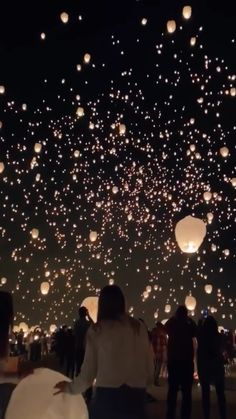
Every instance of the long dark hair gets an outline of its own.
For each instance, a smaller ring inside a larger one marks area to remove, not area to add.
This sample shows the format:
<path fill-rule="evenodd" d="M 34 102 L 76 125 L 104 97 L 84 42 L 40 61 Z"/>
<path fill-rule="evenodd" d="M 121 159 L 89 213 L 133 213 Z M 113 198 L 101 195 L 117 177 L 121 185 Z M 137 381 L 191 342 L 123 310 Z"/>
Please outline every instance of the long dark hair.
<path fill-rule="evenodd" d="M 98 305 L 98 314 L 97 321 L 99 322 L 103 320 L 119 320 L 125 313 L 125 299 L 124 295 L 122 291 L 118 286 L 114 285 L 108 285 L 103 288 L 100 294 Z"/>
<path fill-rule="evenodd" d="M 11 294 L 7 292 L 1 291 L 0 292 L 0 358 L 7 356 L 8 347 L 9 329 L 11 328 L 9 327 L 13 325 L 13 303 Z"/>

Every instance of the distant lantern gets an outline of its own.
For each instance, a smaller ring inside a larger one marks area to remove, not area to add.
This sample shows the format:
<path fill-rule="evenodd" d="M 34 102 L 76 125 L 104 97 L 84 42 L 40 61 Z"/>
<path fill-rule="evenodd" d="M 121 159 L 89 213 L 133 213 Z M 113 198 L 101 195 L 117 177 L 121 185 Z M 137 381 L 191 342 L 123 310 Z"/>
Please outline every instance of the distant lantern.
<path fill-rule="evenodd" d="M 3 125 L 2 121 L 0 121 L 0 129 L 2 129 Z"/>
<path fill-rule="evenodd" d="M 35 143 L 34 147 L 34 151 L 37 153 L 40 153 L 42 149 L 42 144 L 40 143 Z"/>
<path fill-rule="evenodd" d="M 97 239 L 98 235 L 96 231 L 91 231 L 89 235 L 89 238 L 91 242 L 95 242 Z"/>
<path fill-rule="evenodd" d="M 50 330 L 49 328 L 51 334 L 55 333 L 56 329 L 57 331 L 57 326 L 55 324 L 51 324 L 50 326 Z"/>
<path fill-rule="evenodd" d="M 193 144 L 191 144 L 190 147 L 190 151 L 193 152 L 196 150 L 196 146 Z"/>
<path fill-rule="evenodd" d="M 230 250 L 228 249 L 224 249 L 223 252 L 226 257 L 230 255 Z"/>
<path fill-rule="evenodd" d="M 2 85 L 0 85 L 0 94 L 4 94 L 5 92 L 5 87 Z"/>
<path fill-rule="evenodd" d="M 84 56 L 84 63 L 89 64 L 91 60 L 91 55 L 88 53 L 87 52 Z"/>
<path fill-rule="evenodd" d="M 3 162 L 0 162 L 0 174 L 4 172 L 5 166 Z"/>
<path fill-rule="evenodd" d="M 34 227 L 31 231 L 31 235 L 33 239 L 37 239 L 39 235 L 39 230 L 35 228 Z"/>
<path fill-rule="evenodd" d="M 40 288 L 40 292 L 41 290 L 42 295 L 47 295 L 49 291 L 50 286 L 48 282 L 42 282 Z"/>
<path fill-rule="evenodd" d="M 23 330 L 24 333 L 28 333 L 29 329 L 28 325 L 24 322 L 21 322 L 19 325 L 19 330 Z"/>
<path fill-rule="evenodd" d="M 236 178 L 232 178 L 231 181 L 232 186 L 235 187 L 236 187 Z"/>
<path fill-rule="evenodd" d="M 79 150 L 75 150 L 74 152 L 74 156 L 75 158 L 79 158 L 80 154 L 80 151 Z"/>
<path fill-rule="evenodd" d="M 193 253 L 197 252 L 203 241 L 206 235 L 206 228 L 205 224 L 201 219 L 195 218 L 191 216 L 187 216 L 176 224 L 175 230 L 175 234 L 176 240 L 181 250 L 185 253 Z"/>
<path fill-rule="evenodd" d="M 6 277 L 2 277 L 1 280 L 1 285 L 5 285 L 7 282 L 7 278 Z"/>
<path fill-rule="evenodd" d="M 213 221 L 214 217 L 215 216 L 211 213 L 208 213 L 207 216 L 208 222 L 211 223 Z"/>
<path fill-rule="evenodd" d="M 206 191 L 205 193 L 204 191 L 203 197 L 206 202 L 209 202 L 212 198 L 212 193 L 208 191 Z"/>
<path fill-rule="evenodd" d="M 226 147 L 222 147 L 221 149 L 220 147 L 220 152 L 221 156 L 225 158 L 226 157 L 229 155 L 229 149 Z"/>
<path fill-rule="evenodd" d="M 196 37 L 191 37 L 190 41 L 190 45 L 193 46 L 197 45 L 196 44 Z"/>
<path fill-rule="evenodd" d="M 119 190 L 117 186 L 113 186 L 112 191 L 113 194 L 117 194 Z"/>
<path fill-rule="evenodd" d="M 92 296 L 85 298 L 82 303 L 81 306 L 87 308 L 88 311 L 90 316 L 95 323 L 97 322 L 98 304 L 98 297 L 96 296 Z"/>
<path fill-rule="evenodd" d="M 234 97 L 235 95 L 236 97 L 236 88 L 234 87 L 233 86 L 230 90 L 230 95 Z"/>
<path fill-rule="evenodd" d="M 68 13 L 64 12 L 63 11 L 60 15 L 60 17 L 61 21 L 65 24 L 68 23 L 69 19 L 69 17 Z"/>
<path fill-rule="evenodd" d="M 192 14 L 192 10 L 191 6 L 184 6 L 183 11 L 182 13 L 184 18 L 188 20 L 189 19 L 190 19 Z"/>
<path fill-rule="evenodd" d="M 147 22 L 147 18 L 142 18 L 141 23 L 143 26 L 146 26 Z"/>
<path fill-rule="evenodd" d="M 196 307 L 197 302 L 196 301 L 195 297 L 194 297 L 190 295 L 186 297 L 185 300 L 185 304 L 188 310 L 190 311 L 194 311 Z"/>
<path fill-rule="evenodd" d="M 170 313 L 171 309 L 171 305 L 170 304 L 166 304 L 165 307 L 165 313 Z"/>
<path fill-rule="evenodd" d="M 119 133 L 120 135 L 124 135 L 126 132 L 126 125 L 124 124 L 120 124 L 119 127 Z"/>
<path fill-rule="evenodd" d="M 176 28 L 176 24 L 175 20 L 169 20 L 167 23 L 167 29 L 168 33 L 172 34 L 173 33 L 175 32 Z"/>
<path fill-rule="evenodd" d="M 78 107 L 76 113 L 76 114 L 79 118 L 84 116 L 84 108 L 82 107 Z"/>
<path fill-rule="evenodd" d="M 206 284 L 204 288 L 206 293 L 207 294 L 211 294 L 213 289 L 213 286 L 210 284 Z"/>

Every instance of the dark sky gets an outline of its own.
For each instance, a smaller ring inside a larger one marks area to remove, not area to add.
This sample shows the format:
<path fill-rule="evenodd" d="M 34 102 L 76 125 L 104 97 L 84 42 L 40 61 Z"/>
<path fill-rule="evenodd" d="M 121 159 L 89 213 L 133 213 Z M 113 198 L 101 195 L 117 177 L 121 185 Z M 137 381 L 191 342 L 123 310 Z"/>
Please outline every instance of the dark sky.
<path fill-rule="evenodd" d="M 165 318 L 164 305 L 170 302 L 173 312 L 177 304 L 191 291 L 199 301 L 197 314 L 207 306 L 222 305 L 217 314 L 220 321 L 231 327 L 236 321 L 230 317 L 234 309 L 230 305 L 236 296 L 235 275 L 235 223 L 234 219 L 235 195 L 230 185 L 223 182 L 226 176 L 229 180 L 235 173 L 235 133 L 233 127 L 236 123 L 235 102 L 223 100 L 221 114 L 222 132 L 214 131 L 217 125 L 215 113 L 204 117 L 196 106 L 197 90 L 187 79 L 190 75 L 187 63 L 202 78 L 204 56 L 224 58 L 227 68 L 218 79 L 214 73 L 208 83 L 211 89 L 209 109 L 219 98 L 218 93 L 227 80 L 227 73 L 236 75 L 235 47 L 231 41 L 236 36 L 235 23 L 236 14 L 233 1 L 220 2 L 209 0 L 184 1 L 174 0 L 106 0 L 60 1 L 45 0 L 36 2 L 2 2 L 1 9 L 0 42 L 1 65 L 0 70 L 0 84 L 6 86 L 6 93 L 0 103 L 0 120 L 4 120 L 0 147 L 0 161 L 5 161 L 7 181 L 0 184 L 2 197 L 9 196 L 8 202 L 1 206 L 2 227 L 7 232 L 0 243 L 1 255 L 1 275 L 8 278 L 7 287 L 14 291 L 18 321 L 24 314 L 28 323 L 53 323 L 71 321 L 76 311 L 76 307 L 88 294 L 93 295 L 114 275 L 117 282 L 126 290 L 129 306 L 133 306 L 135 315 L 144 316 L 151 324 L 155 310 L 160 309 L 160 318 Z M 173 226 L 181 217 L 194 213 L 201 218 L 206 216 L 206 204 L 199 199 L 207 184 L 224 197 L 222 202 L 210 208 L 217 218 L 199 260 L 194 256 L 185 270 L 186 256 L 174 251 L 165 261 L 162 245 L 169 240 L 173 244 Z M 102 152 L 107 153 L 116 137 L 110 136 L 110 124 L 122 120 L 121 113 L 129 130 L 129 145 L 117 141 L 116 159 L 106 156 L 106 166 L 100 166 L 99 159 Z M 106 208 L 104 216 L 95 211 L 96 200 L 88 196 L 90 189 L 102 201 L 107 203 L 107 183 L 118 184 L 120 189 L 126 180 L 130 186 L 130 196 L 123 195 Z M 186 4 L 191 4 L 194 17 L 176 35 L 176 45 L 161 35 L 168 19 L 175 19 L 181 26 L 181 11 Z M 67 189 L 74 169 L 69 155 L 76 146 L 84 152 L 78 170 L 83 181 Z M 182 77 L 175 94 L 174 103 L 169 105 L 165 103 L 173 92 L 171 83 L 156 85 L 157 76 L 156 63 L 166 78 L 173 81 L 178 70 Z M 69 123 L 76 107 L 74 96 L 79 92 L 83 106 L 88 104 L 89 112 L 79 125 Z M 155 201 L 152 194 L 166 191 L 175 193 L 179 210 L 174 214 L 164 201 Z M 200 26 L 204 28 L 200 38 L 205 47 L 192 58 L 185 42 L 197 33 Z M 42 155 L 38 169 L 29 170 L 34 143 L 45 140 L 46 153 Z M 45 249 L 39 252 L 29 241 L 27 231 L 37 226 L 45 240 Z M 182 158 L 192 141 L 206 160 L 189 164 Z M 186 128 L 184 141 L 180 144 L 179 134 L 183 121 L 193 116 L 197 118 L 197 129 L 192 135 L 190 127 Z M 95 253 L 85 240 L 90 230 L 104 231 Z M 90 53 L 96 68 L 91 66 L 79 76 L 76 67 L 86 52 Z M 52 292 L 45 298 L 40 296 L 39 287 L 49 269 Z M 128 89 L 133 100 L 116 102 L 110 99 L 111 87 L 127 95 Z M 148 284 L 162 289 L 143 304 L 141 295 Z M 210 303 L 202 298 L 204 283 L 214 284 L 214 295 Z M 217 155 L 219 148 L 226 144 L 231 152 L 231 157 L 225 165 Z M 171 137 L 167 144 L 156 142 L 150 138 L 158 136 L 167 126 Z M 158 237 L 158 224 L 145 220 L 146 209 L 165 227 Z M 87 125 L 92 118 L 100 124 L 98 133 L 90 135 Z M 126 227 L 126 207 L 132 209 L 135 222 L 133 227 Z M 141 189 L 137 185 L 138 175 L 132 167 L 133 162 L 143 168 Z M 53 136 L 56 129 L 62 132 L 63 140 L 55 149 Z M 66 283 L 58 282 L 55 276 L 62 267 L 66 269 Z M 165 56 L 154 56 L 155 44 L 164 44 Z M 37 172 L 42 173 L 45 186 L 34 186 L 34 179 Z M 59 17 L 64 10 L 70 15 L 69 24 L 62 24 Z M 225 247 L 231 250 L 230 258 L 222 260 L 222 251 Z M 12 263 L 12 252 L 17 248 L 21 259 Z M 221 251 L 213 255 L 209 248 L 215 242 Z M 176 49 L 183 59 L 175 65 L 173 58 Z M 185 175 L 189 171 L 194 187 L 187 186 Z M 95 265 L 96 254 L 100 254 L 105 265 Z M 132 68 L 132 75 L 129 80 L 120 74 Z M 148 19 L 147 30 L 139 24 L 143 16 Z M 19 105 L 27 102 L 27 112 L 20 114 Z M 207 132 L 209 144 L 199 139 L 202 132 Z M 10 110 L 9 101 L 15 101 L 17 112 Z M 29 123 L 39 124 L 32 136 Z M 75 231 L 79 216 L 81 238 Z M 83 243 L 82 250 L 77 250 L 76 245 L 80 239 Z M 121 43 L 113 47 L 111 35 Z M 65 236 L 66 246 L 61 245 L 60 234 Z M 199 274 L 206 275 L 205 282 L 196 278 Z M 136 237 L 139 227 L 142 232 L 141 241 Z M 223 300 L 217 296 L 219 287 L 223 292 Z M 164 162 L 159 156 L 165 152 L 168 156 Z M 46 41 L 39 40 L 42 32 L 46 34 Z M 219 279 L 218 272 L 223 265 L 224 271 Z M 113 169 L 120 164 L 119 176 Z M 185 184 L 182 192 L 177 180 Z M 17 175 L 23 182 L 16 186 Z M 55 217 L 53 206 L 61 214 Z M 59 166 L 57 150 L 62 155 Z M 153 146 L 152 159 L 147 155 Z M 196 189 L 196 197 L 192 199 L 192 190 Z M 122 48 L 125 52 L 124 58 L 119 55 Z M 10 221 L 16 209 L 16 220 Z M 183 284 L 184 296 L 178 290 Z M 206 68 L 205 77 L 212 73 Z M 150 276 L 144 272 L 148 265 Z M 209 152 L 214 152 L 211 163 Z M 30 254 L 30 263 L 24 261 Z M 65 88 L 60 81 L 65 78 Z M 139 279 L 137 269 L 142 270 Z"/>

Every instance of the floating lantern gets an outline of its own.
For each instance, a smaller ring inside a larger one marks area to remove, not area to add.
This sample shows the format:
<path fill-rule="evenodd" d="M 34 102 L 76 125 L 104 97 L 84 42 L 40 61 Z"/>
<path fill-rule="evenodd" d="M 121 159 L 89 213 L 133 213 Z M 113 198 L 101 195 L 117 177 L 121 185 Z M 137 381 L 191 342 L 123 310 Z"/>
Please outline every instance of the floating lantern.
<path fill-rule="evenodd" d="M 77 158 L 80 156 L 80 151 L 79 150 L 75 150 L 74 153 L 74 157 Z"/>
<path fill-rule="evenodd" d="M 208 191 L 206 192 L 204 192 L 203 197 L 206 202 L 209 202 L 212 198 L 212 193 Z"/>
<path fill-rule="evenodd" d="M 21 322 L 19 325 L 19 330 L 23 330 L 23 333 L 28 333 L 29 329 L 28 325 L 24 322 Z"/>
<path fill-rule="evenodd" d="M 207 216 L 208 222 L 211 223 L 213 221 L 214 217 L 215 216 L 211 213 L 208 213 Z"/>
<path fill-rule="evenodd" d="M 82 107 L 78 107 L 76 113 L 76 114 L 79 118 L 84 116 L 84 108 Z"/>
<path fill-rule="evenodd" d="M 175 230 L 175 234 L 176 240 L 181 250 L 185 253 L 193 253 L 197 252 L 203 241 L 206 235 L 206 228 L 205 223 L 201 220 L 192 216 L 188 216 L 183 219 L 177 223 Z"/>
<path fill-rule="evenodd" d="M 190 45 L 193 46 L 197 45 L 196 44 L 196 37 L 191 37 L 190 41 Z"/>
<path fill-rule="evenodd" d="M 0 162 L 0 174 L 4 172 L 5 166 L 3 162 Z"/>
<path fill-rule="evenodd" d="M 2 277 L 1 280 L 1 285 L 5 285 L 7 282 L 7 278 L 6 277 Z"/>
<path fill-rule="evenodd" d="M 34 227 L 31 231 L 31 235 L 33 239 L 37 239 L 39 235 L 39 230 L 35 228 Z"/>
<path fill-rule="evenodd" d="M 233 86 L 230 90 L 230 95 L 234 97 L 235 95 L 236 97 L 236 88 L 234 87 Z"/>
<path fill-rule="evenodd" d="M 165 313 L 170 313 L 171 309 L 171 305 L 170 304 L 166 304 L 165 307 Z"/>
<path fill-rule="evenodd" d="M 119 133 L 120 135 L 124 135 L 126 132 L 126 125 L 124 124 L 120 124 L 119 127 Z"/>
<path fill-rule="evenodd" d="M 147 18 L 142 18 L 141 23 L 144 27 L 147 23 Z"/>
<path fill-rule="evenodd" d="M 84 62 L 87 64 L 89 64 L 91 59 L 91 55 L 87 53 L 84 55 Z"/>
<path fill-rule="evenodd" d="M 42 295 L 47 295 L 49 291 L 50 287 L 50 286 L 48 282 L 42 282 L 40 288 L 40 292 L 41 290 Z"/>
<path fill-rule="evenodd" d="M 173 33 L 175 32 L 176 28 L 176 24 L 175 20 L 169 20 L 167 23 L 167 29 L 168 33 L 172 34 Z"/>
<path fill-rule="evenodd" d="M 227 147 L 224 147 L 220 148 L 220 153 L 222 157 L 226 158 L 229 154 L 229 149 Z"/>
<path fill-rule="evenodd" d="M 195 310 L 197 302 L 196 301 L 195 297 L 194 297 L 190 295 L 186 297 L 185 300 L 185 304 L 188 310 L 191 311 Z"/>
<path fill-rule="evenodd" d="M 236 178 L 232 178 L 231 181 L 232 186 L 235 187 L 236 187 Z"/>
<path fill-rule="evenodd" d="M 85 298 L 82 303 L 81 306 L 87 308 L 88 311 L 90 316 L 95 323 L 97 322 L 98 304 L 98 297 L 96 296 L 92 296 Z"/>
<path fill-rule="evenodd" d="M 112 191 L 113 194 L 117 194 L 119 190 L 117 186 L 113 186 Z"/>
<path fill-rule="evenodd" d="M 230 254 L 230 250 L 229 249 L 225 249 L 223 252 L 225 256 L 229 256 Z"/>
<path fill-rule="evenodd" d="M 34 147 L 34 151 L 37 153 L 40 153 L 42 149 L 42 144 L 38 143 L 35 143 Z"/>
<path fill-rule="evenodd" d="M 2 85 L 0 85 L 0 94 L 4 94 L 5 92 L 5 87 Z"/>
<path fill-rule="evenodd" d="M 57 326 L 55 324 L 51 324 L 49 329 L 51 334 L 55 333 L 56 329 L 57 331 Z"/>
<path fill-rule="evenodd" d="M 69 17 L 68 13 L 64 12 L 62 12 L 60 16 L 61 21 L 65 24 L 68 23 L 69 19 Z"/>
<path fill-rule="evenodd" d="M 96 231 L 91 231 L 89 235 L 89 238 L 91 242 L 95 242 L 97 239 L 98 235 Z"/>
<path fill-rule="evenodd" d="M 207 294 L 211 294 L 213 289 L 213 286 L 210 284 L 206 284 L 204 288 L 206 293 Z"/>
<path fill-rule="evenodd" d="M 192 10 L 191 6 L 184 6 L 182 13 L 184 18 L 187 20 L 191 18 L 192 12 Z"/>

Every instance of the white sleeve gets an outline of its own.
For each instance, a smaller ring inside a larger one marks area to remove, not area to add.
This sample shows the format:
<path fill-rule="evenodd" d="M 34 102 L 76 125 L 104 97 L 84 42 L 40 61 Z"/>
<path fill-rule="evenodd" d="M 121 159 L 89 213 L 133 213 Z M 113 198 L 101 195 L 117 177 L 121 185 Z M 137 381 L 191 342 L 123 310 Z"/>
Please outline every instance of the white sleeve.
<path fill-rule="evenodd" d="M 91 327 L 88 331 L 86 339 L 86 343 L 85 356 L 83 364 L 79 376 L 75 378 L 73 382 L 68 385 L 68 392 L 72 394 L 76 394 L 83 393 L 92 386 L 97 373 L 97 351 L 95 341 L 95 337 L 96 333 Z"/>

